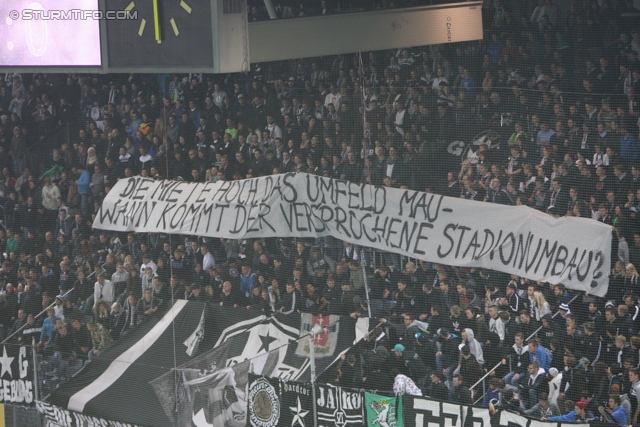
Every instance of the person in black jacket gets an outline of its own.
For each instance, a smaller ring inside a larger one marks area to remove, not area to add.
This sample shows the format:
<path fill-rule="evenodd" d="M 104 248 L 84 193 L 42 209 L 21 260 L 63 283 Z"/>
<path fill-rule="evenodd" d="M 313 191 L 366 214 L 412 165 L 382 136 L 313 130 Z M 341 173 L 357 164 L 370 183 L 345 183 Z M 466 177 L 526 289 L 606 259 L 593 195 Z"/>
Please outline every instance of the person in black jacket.
<path fill-rule="evenodd" d="M 528 376 L 520 382 L 519 386 L 521 395 L 526 408 L 529 409 L 538 403 L 538 396 L 541 392 L 545 391 L 544 388 L 547 384 L 547 378 L 544 370 L 537 362 L 533 362 L 528 365 L 527 373 L 528 371 Z"/>
<path fill-rule="evenodd" d="M 593 383 L 593 373 L 590 368 L 590 361 L 584 357 L 580 359 L 579 364 L 577 364 L 575 358 L 571 356 L 567 358 L 561 383 L 560 390 L 566 390 L 560 393 L 559 397 L 569 399 L 575 401 L 579 400 L 582 392 L 584 390 L 590 391 Z"/>
<path fill-rule="evenodd" d="M 71 328 L 68 329 L 73 339 L 73 351 L 77 360 L 86 361 L 88 358 L 88 354 L 93 346 L 92 339 L 89 330 L 85 327 L 79 319 L 73 319 L 71 322 Z"/>
<path fill-rule="evenodd" d="M 389 356 L 388 360 L 391 367 L 397 368 L 399 372 L 407 376 L 413 380 L 419 388 L 425 384 L 426 380 L 427 371 L 425 366 L 416 352 L 406 349 L 404 345 L 398 343 L 393 349 L 393 353 Z"/>
<path fill-rule="evenodd" d="M 551 339 L 555 338 L 560 340 L 563 339 L 563 333 L 554 320 L 550 314 L 546 314 L 541 318 L 542 327 L 537 335 L 542 339 L 542 345 L 548 348 L 550 343 Z"/>
<path fill-rule="evenodd" d="M 520 379 L 526 376 L 526 368 L 530 360 L 528 348 L 524 343 L 524 334 L 521 332 L 517 332 L 515 336 L 513 345 L 507 348 L 501 363 L 506 366 L 509 362 L 507 358 L 511 358 L 511 364 L 510 364 L 512 371 L 504 377 L 505 383 L 510 384 L 517 387 Z"/>
<path fill-rule="evenodd" d="M 230 281 L 224 281 L 222 291 L 220 295 L 220 306 L 237 308 L 241 306 L 245 307 L 246 298 L 238 289 L 234 288 Z M 195 285 L 194 288 L 198 286 L 199 285 Z"/>
<path fill-rule="evenodd" d="M 444 328 L 441 328 L 437 331 L 440 338 L 436 339 L 436 367 L 438 372 L 442 373 L 443 377 L 446 377 L 447 381 L 451 381 L 453 373 L 457 366 L 459 351 L 458 347 L 462 340 L 456 335 L 450 333 L 448 329 Z"/>
<path fill-rule="evenodd" d="M 74 350 L 74 337 L 69 333 L 66 325 L 63 324 L 57 328 L 58 333 L 55 339 L 54 346 L 54 355 L 51 362 L 54 366 L 56 373 L 62 375 L 66 372 L 70 365 L 76 363 L 76 356 Z"/>
<path fill-rule="evenodd" d="M 464 384 L 464 378 L 460 375 L 455 375 L 452 380 L 453 386 L 450 395 L 450 402 L 454 402 L 461 405 L 471 405 L 472 401 L 470 391 L 467 385 Z"/>
<path fill-rule="evenodd" d="M 23 302 L 22 307 L 27 315 L 31 314 L 35 316 L 40 312 L 41 308 L 41 296 L 38 291 L 39 289 L 37 285 L 31 277 L 28 277 L 26 286 L 25 293 L 22 297 Z"/>
<path fill-rule="evenodd" d="M 469 346 L 466 345 L 461 348 L 460 353 L 461 354 L 460 363 L 457 369 L 456 368 L 456 373 L 460 374 L 464 379 L 465 377 L 466 386 L 469 387 L 474 384 L 480 379 L 483 374 L 482 368 L 481 367 L 473 354 L 471 354 Z"/>
<path fill-rule="evenodd" d="M 529 309 L 523 307 L 520 312 L 518 327 L 518 332 L 522 333 L 525 340 L 538 330 L 540 323 L 535 320 L 531 316 Z"/>
<path fill-rule="evenodd" d="M 273 311 L 270 302 L 269 294 L 267 289 L 261 289 L 259 285 L 254 285 L 248 307 L 246 308 L 250 308 L 262 311 L 264 314 L 269 315 L 273 314 Z"/>
<path fill-rule="evenodd" d="M 551 193 L 548 201 L 547 209 L 547 213 L 551 214 L 555 216 L 564 216 L 566 215 L 569 198 L 568 190 L 564 190 L 561 180 L 557 178 L 552 180 Z"/>
<path fill-rule="evenodd" d="M 138 301 L 136 309 L 137 313 L 137 317 L 139 321 L 145 321 L 151 318 L 158 311 L 159 307 L 162 302 L 153 296 L 153 292 L 151 288 L 147 288 L 144 292 L 144 297 Z"/>
<path fill-rule="evenodd" d="M 110 333 L 114 341 L 119 338 L 125 326 L 126 320 L 126 316 L 120 303 L 114 302 L 111 308 L 111 326 Z"/>
<path fill-rule="evenodd" d="M 137 305 L 136 297 L 132 294 L 129 294 L 125 305 L 124 310 L 125 323 L 121 332 L 121 336 L 125 335 L 138 324 L 137 310 L 136 312 Z"/>
<path fill-rule="evenodd" d="M 20 308 L 18 311 L 17 317 L 7 335 L 8 336 L 15 334 L 12 339 L 16 342 L 20 334 L 19 330 L 27 324 L 27 315 L 24 309 Z"/>
<path fill-rule="evenodd" d="M 152 289 L 153 293 L 153 297 L 161 301 L 159 308 L 161 310 L 169 307 L 172 303 L 171 299 L 172 297 L 170 289 L 168 284 L 163 283 L 159 276 L 155 276 L 153 279 L 153 287 Z"/>
<path fill-rule="evenodd" d="M 447 386 L 442 382 L 442 377 L 437 371 L 431 371 L 431 385 L 429 393 L 430 398 L 440 401 L 446 402 L 449 401 L 449 390 Z"/>
<path fill-rule="evenodd" d="M 581 336 L 580 345 L 580 350 L 585 357 L 594 363 L 601 360 L 603 348 L 602 347 L 602 341 L 600 340 L 600 336 L 596 331 L 596 326 L 594 322 L 590 321 L 585 323 L 583 327 L 585 333 Z"/>
<path fill-rule="evenodd" d="M 288 315 L 293 314 L 297 314 L 299 310 L 301 310 L 303 306 L 302 296 L 300 292 L 296 289 L 293 282 L 288 282 L 286 285 L 286 293 L 283 299 L 282 305 L 279 310 L 282 314 Z"/>

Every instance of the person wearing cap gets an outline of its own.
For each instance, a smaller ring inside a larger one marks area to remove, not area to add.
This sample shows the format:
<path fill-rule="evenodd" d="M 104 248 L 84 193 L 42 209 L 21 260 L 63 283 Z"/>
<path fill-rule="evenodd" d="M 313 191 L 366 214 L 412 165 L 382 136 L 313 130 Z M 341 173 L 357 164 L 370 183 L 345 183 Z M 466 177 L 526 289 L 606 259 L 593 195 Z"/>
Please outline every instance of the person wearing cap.
<path fill-rule="evenodd" d="M 389 356 L 388 361 L 392 367 L 397 368 L 399 372 L 411 378 L 419 386 L 423 386 L 426 381 L 427 370 L 424 364 L 415 351 L 407 350 L 403 344 L 396 344 L 392 350 L 392 354 Z"/>
<path fill-rule="evenodd" d="M 588 388 L 588 384 L 592 384 L 594 380 L 594 376 L 593 372 L 590 368 L 591 361 L 584 357 L 580 359 L 578 364 L 574 368 L 573 366 L 576 362 L 575 357 L 571 356 L 567 360 L 568 366 L 564 368 L 566 369 L 560 384 L 560 398 L 565 398 L 576 400 L 580 398 L 580 393 L 584 390 Z"/>
<path fill-rule="evenodd" d="M 587 403 L 580 401 L 575 404 L 575 408 L 567 414 L 559 416 L 554 416 L 547 418 L 547 421 L 564 421 L 575 422 L 582 421 L 586 420 L 587 412 L 586 414 Z"/>
<path fill-rule="evenodd" d="M 69 321 L 67 318 L 65 321 L 64 312 L 64 297 L 61 295 L 57 295 L 54 302 L 55 317 L 56 317 L 62 320 L 63 322 L 68 323 Z"/>
<path fill-rule="evenodd" d="M 564 319 L 567 315 L 571 314 L 571 311 L 567 303 L 561 303 L 558 308 L 560 316 Z"/>
<path fill-rule="evenodd" d="M 147 267 L 150 267 L 155 275 L 157 269 L 157 265 L 154 261 L 153 263 L 150 253 L 144 253 L 142 256 L 142 261 L 143 261 L 140 266 L 140 274 L 142 277 L 145 273 Z"/>
<path fill-rule="evenodd" d="M 488 406 L 489 411 L 492 416 L 500 411 L 506 411 L 514 413 L 519 415 L 522 411 L 521 404 L 516 393 L 515 393 L 513 389 L 505 389 L 502 395 L 502 399 L 496 399 L 489 401 Z"/>
<path fill-rule="evenodd" d="M 440 328 L 437 332 L 438 336 L 434 336 L 434 340 L 436 341 L 436 352 L 435 356 L 436 360 L 436 370 L 451 384 L 452 375 L 458 364 L 459 352 L 458 346 L 461 344 L 461 340 L 457 335 L 453 334 L 446 328 Z"/>
<path fill-rule="evenodd" d="M 541 320 L 542 327 L 539 332 L 537 336 L 540 338 L 543 345 L 548 348 L 550 343 L 552 339 L 563 340 L 564 334 L 554 319 L 551 314 L 545 314 Z"/>

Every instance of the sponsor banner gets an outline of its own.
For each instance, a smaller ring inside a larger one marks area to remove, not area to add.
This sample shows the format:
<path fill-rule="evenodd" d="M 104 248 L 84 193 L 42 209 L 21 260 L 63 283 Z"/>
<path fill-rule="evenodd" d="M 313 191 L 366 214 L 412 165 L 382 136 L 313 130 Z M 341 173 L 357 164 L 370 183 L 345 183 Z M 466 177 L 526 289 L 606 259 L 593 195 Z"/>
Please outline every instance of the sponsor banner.
<path fill-rule="evenodd" d="M 493 269 L 531 279 L 564 284 L 569 288 L 600 296 L 606 295 L 611 259 L 611 227 L 596 221 L 572 217 L 556 218 L 523 206 L 509 206 L 465 200 L 415 191 L 365 185 L 300 173 L 278 175 L 235 181 L 192 183 L 173 181 L 157 181 L 139 177 L 120 180 L 106 197 L 94 222 L 96 228 L 118 231 L 159 232 L 239 239 L 287 236 L 292 237 L 317 237 L 330 236 L 359 245 L 389 251 L 440 264 Z"/>
<path fill-rule="evenodd" d="M 0 354 L 0 403 L 10 403 L 22 405 L 34 405 L 35 391 L 33 381 L 33 359 L 30 347 L 10 345 L 3 345 Z"/>

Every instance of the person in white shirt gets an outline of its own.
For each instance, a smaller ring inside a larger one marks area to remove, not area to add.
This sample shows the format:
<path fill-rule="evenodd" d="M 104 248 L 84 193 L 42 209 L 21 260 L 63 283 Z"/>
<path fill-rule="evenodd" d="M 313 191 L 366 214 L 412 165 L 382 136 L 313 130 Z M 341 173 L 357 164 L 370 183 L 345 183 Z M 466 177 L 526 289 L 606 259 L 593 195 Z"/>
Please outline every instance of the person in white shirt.
<path fill-rule="evenodd" d="M 146 268 L 148 267 L 152 268 L 154 274 L 155 274 L 157 269 L 157 265 L 152 261 L 150 256 L 149 254 L 145 254 L 144 256 L 143 254 L 143 262 L 141 266 L 140 267 L 140 274 L 142 277 L 145 273 Z"/>
<path fill-rule="evenodd" d="M 268 117 L 267 115 L 267 125 L 264 129 L 269 132 L 270 137 L 274 139 L 278 138 L 282 138 L 282 131 L 281 129 L 275 121 L 273 117 L 274 116 L 269 115 Z"/>
<path fill-rule="evenodd" d="M 213 256 L 206 245 L 201 245 L 201 252 L 203 255 L 203 259 L 202 263 L 203 271 L 208 271 L 212 268 L 215 268 L 216 265 L 215 260 Z"/>
<path fill-rule="evenodd" d="M 563 373 L 559 372 L 557 368 L 553 367 L 549 369 L 549 377 L 551 378 L 549 381 L 549 391 L 548 398 L 549 404 L 557 404 L 557 400 L 559 396 L 560 390 L 560 386 L 562 381 Z"/>
<path fill-rule="evenodd" d="M 114 290 L 113 285 L 111 281 L 105 279 L 105 273 L 100 273 L 98 276 L 98 280 L 94 286 L 94 308 L 99 300 L 102 300 L 106 302 L 110 305 L 114 302 Z"/>
<path fill-rule="evenodd" d="M 330 85 L 330 93 L 326 95 L 324 104 L 327 108 L 330 103 L 333 104 L 336 109 L 337 110 L 339 106 L 339 102 L 342 95 L 338 92 L 338 88 L 334 85 Z"/>

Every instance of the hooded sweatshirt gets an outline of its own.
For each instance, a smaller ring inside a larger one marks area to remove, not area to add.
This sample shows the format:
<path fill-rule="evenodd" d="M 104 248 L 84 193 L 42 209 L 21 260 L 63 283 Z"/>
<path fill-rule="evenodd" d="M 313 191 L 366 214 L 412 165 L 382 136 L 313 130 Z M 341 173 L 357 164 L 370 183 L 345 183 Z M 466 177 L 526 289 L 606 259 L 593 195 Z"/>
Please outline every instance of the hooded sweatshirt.
<path fill-rule="evenodd" d="M 476 360 L 480 365 L 484 365 L 483 351 L 481 346 L 479 342 L 475 339 L 473 330 L 471 329 L 467 328 L 463 330 L 467 333 L 467 340 L 466 344 L 469 346 L 471 354 L 475 356 Z"/>
<path fill-rule="evenodd" d="M 560 416 L 561 413 L 557 405 L 549 403 L 545 409 L 540 403 L 536 403 L 531 409 L 525 411 L 524 414 L 528 415 L 540 420 L 544 420 L 549 418 L 553 416 Z"/>
<path fill-rule="evenodd" d="M 559 396 L 563 373 L 557 373 L 549 382 L 549 387 L 548 400 L 550 404 L 557 404 L 557 400 Z"/>
<path fill-rule="evenodd" d="M 538 371 L 534 376 L 530 376 L 529 381 L 530 385 L 531 384 L 535 383 L 538 377 L 542 375 L 545 375 L 545 370 L 541 367 L 539 367 Z"/>

